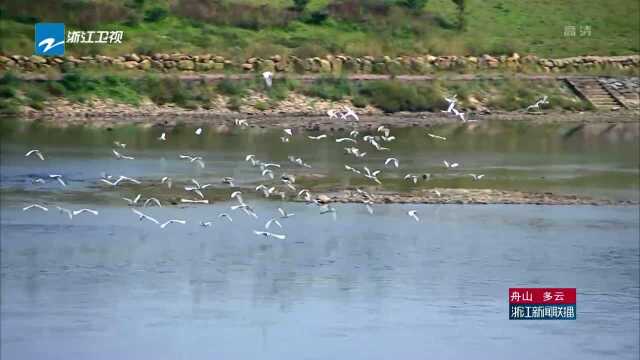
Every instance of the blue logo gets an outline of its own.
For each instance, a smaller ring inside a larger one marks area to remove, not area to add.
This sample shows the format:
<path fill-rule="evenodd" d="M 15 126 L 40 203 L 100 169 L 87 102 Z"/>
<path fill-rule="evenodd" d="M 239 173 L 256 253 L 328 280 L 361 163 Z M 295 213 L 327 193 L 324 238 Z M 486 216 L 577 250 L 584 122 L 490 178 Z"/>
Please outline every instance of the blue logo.
<path fill-rule="evenodd" d="M 35 55 L 52 56 L 59 56 L 64 55 L 65 32 L 64 23 L 37 23 L 35 26 Z"/>

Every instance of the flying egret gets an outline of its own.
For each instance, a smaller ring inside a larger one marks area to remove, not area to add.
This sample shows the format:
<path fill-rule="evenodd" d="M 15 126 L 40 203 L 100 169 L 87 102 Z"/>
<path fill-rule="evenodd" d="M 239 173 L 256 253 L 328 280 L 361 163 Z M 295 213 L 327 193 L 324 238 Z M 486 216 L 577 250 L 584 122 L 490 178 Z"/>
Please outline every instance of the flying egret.
<path fill-rule="evenodd" d="M 334 141 L 336 141 L 336 143 L 341 143 L 346 141 L 348 142 L 357 143 L 357 140 L 356 140 L 352 138 L 338 138 Z"/>
<path fill-rule="evenodd" d="M 99 214 L 99 212 L 95 210 L 86 208 L 82 208 L 84 209 L 81 209 L 73 211 L 73 215 L 75 216 L 79 215 L 83 213 L 89 213 L 95 216 Z"/>
<path fill-rule="evenodd" d="M 449 169 L 458 167 L 460 165 L 457 163 L 450 163 L 446 160 L 443 160 L 443 162 L 445 166 L 445 167 Z"/>
<path fill-rule="evenodd" d="M 143 207 L 146 207 L 150 205 L 148 204 L 154 204 L 159 207 L 163 207 L 162 206 L 160 202 L 157 198 L 153 197 L 146 199 L 143 205 Z"/>
<path fill-rule="evenodd" d="M 397 169 L 399 166 L 399 162 L 397 158 L 387 158 L 384 164 L 385 164 L 386 167 L 389 163 L 393 163 L 393 164 Z"/>
<path fill-rule="evenodd" d="M 29 209 L 36 208 L 45 211 L 49 211 L 47 210 L 49 209 L 41 205 L 37 204 L 32 204 L 27 206 L 22 209 L 24 211 L 31 210 Z"/>
<path fill-rule="evenodd" d="M 160 225 L 159 221 L 154 218 L 147 215 L 135 209 L 132 209 L 132 210 L 135 214 L 139 216 L 139 220 L 141 221 L 146 219 L 158 225 Z"/>
<path fill-rule="evenodd" d="M 56 206 L 60 213 L 66 213 L 70 220 L 71 219 L 73 218 L 73 212 L 71 210 L 58 206 Z"/>
<path fill-rule="evenodd" d="M 202 127 L 201 129 L 200 127 L 196 129 L 195 132 L 196 135 L 201 135 L 203 130 L 202 131 Z"/>
<path fill-rule="evenodd" d="M 131 156 L 129 156 L 123 155 L 116 150 L 114 149 L 112 149 L 113 154 L 115 155 L 117 159 L 132 160 L 136 159 L 135 158 Z"/>
<path fill-rule="evenodd" d="M 48 176 L 58 181 L 62 186 L 66 187 L 66 184 L 62 178 L 62 175 L 56 174 L 52 174 Z"/>
<path fill-rule="evenodd" d="M 279 228 L 282 228 L 282 226 L 280 222 L 275 218 L 271 218 L 271 219 L 267 221 L 265 225 L 265 229 L 269 229 L 269 228 L 272 224 L 276 224 Z"/>
<path fill-rule="evenodd" d="M 281 218 L 287 218 L 295 216 L 295 214 L 293 213 L 289 213 L 285 210 L 281 208 L 278 208 L 279 213 L 281 214 Z"/>
<path fill-rule="evenodd" d="M 407 214 L 418 222 L 420 221 L 419 217 L 417 215 L 417 211 L 415 210 L 411 210 L 407 212 Z"/>
<path fill-rule="evenodd" d="M 470 174 L 468 175 L 472 177 L 474 181 L 477 181 L 483 178 L 484 176 L 484 174 Z"/>
<path fill-rule="evenodd" d="M 118 147 L 123 148 L 123 149 L 126 148 L 127 144 L 121 143 L 118 141 L 114 141 L 113 144 Z"/>
<path fill-rule="evenodd" d="M 276 234 L 264 231 L 260 231 L 254 230 L 254 234 L 261 236 L 268 237 L 266 238 L 272 237 L 283 240 L 286 239 L 286 235 L 284 235 Z"/>
<path fill-rule="evenodd" d="M 325 134 L 320 134 L 322 135 L 314 136 L 306 136 L 310 139 L 314 140 L 318 140 L 322 139 L 327 138 L 327 135 Z"/>
<path fill-rule="evenodd" d="M 29 151 L 25 154 L 25 157 L 28 157 L 32 155 L 33 154 L 35 154 L 40 160 L 44 161 L 45 159 L 43 155 L 40 150 L 36 149 L 33 149 Z"/>
<path fill-rule="evenodd" d="M 229 215 L 225 213 L 222 213 L 217 216 L 220 218 L 226 218 L 229 222 L 233 222 L 233 220 L 230 215 Z"/>
<path fill-rule="evenodd" d="M 174 223 L 179 224 L 186 224 L 186 221 L 184 220 L 172 219 L 165 222 L 160 225 L 160 228 L 163 229 L 170 224 Z"/>
<path fill-rule="evenodd" d="M 167 133 L 163 132 L 162 133 L 157 139 L 161 141 L 166 141 L 166 134 Z"/>
<path fill-rule="evenodd" d="M 137 204 L 137 203 L 140 199 L 141 198 L 141 194 L 137 194 L 137 196 L 133 199 L 128 198 L 124 197 L 122 199 L 126 200 L 128 202 L 129 206 L 133 206 Z"/>

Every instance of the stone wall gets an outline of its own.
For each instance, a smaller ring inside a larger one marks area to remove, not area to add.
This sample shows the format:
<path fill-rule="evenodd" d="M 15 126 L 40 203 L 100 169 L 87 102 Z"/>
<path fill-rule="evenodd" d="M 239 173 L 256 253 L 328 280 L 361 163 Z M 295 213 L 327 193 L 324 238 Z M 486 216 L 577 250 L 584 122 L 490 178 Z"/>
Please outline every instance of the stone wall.
<path fill-rule="evenodd" d="M 596 69 L 637 70 L 640 66 L 640 55 L 614 56 L 586 56 L 556 59 L 540 58 L 533 55 L 520 56 L 516 54 L 499 56 L 483 55 L 479 57 L 469 56 L 435 56 L 375 57 L 371 56 L 357 57 L 341 55 L 328 55 L 323 57 L 305 58 L 275 55 L 268 58 L 250 58 L 243 61 L 233 61 L 227 58 L 210 54 L 194 55 L 176 53 L 147 55 L 129 54 L 123 56 L 113 57 L 99 55 L 76 57 L 49 57 L 14 55 L 0 55 L 0 71 L 15 70 L 20 72 L 63 71 L 85 66 L 102 66 L 119 69 L 154 70 L 164 72 L 258 72 L 265 71 L 299 73 L 322 73 L 403 74 L 425 74 L 449 70 L 471 72 L 478 69 L 509 69 L 515 71 L 521 71 L 527 69 L 543 72 L 558 72 Z"/>

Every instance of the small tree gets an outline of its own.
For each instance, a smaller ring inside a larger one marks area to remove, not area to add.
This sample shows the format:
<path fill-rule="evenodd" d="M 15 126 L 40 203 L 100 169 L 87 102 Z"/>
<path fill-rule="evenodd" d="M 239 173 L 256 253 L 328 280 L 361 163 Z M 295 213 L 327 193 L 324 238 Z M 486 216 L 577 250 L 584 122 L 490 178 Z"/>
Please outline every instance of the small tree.
<path fill-rule="evenodd" d="M 456 6 L 458 10 L 458 28 L 459 30 L 463 30 L 465 26 L 464 16 L 466 4 L 466 0 L 452 0 Z"/>
<path fill-rule="evenodd" d="M 423 9 L 426 4 L 428 0 L 399 0 L 399 4 L 411 10 L 415 11 L 419 11 Z"/>
<path fill-rule="evenodd" d="M 304 11 L 310 0 L 294 0 L 294 9 L 301 12 Z"/>

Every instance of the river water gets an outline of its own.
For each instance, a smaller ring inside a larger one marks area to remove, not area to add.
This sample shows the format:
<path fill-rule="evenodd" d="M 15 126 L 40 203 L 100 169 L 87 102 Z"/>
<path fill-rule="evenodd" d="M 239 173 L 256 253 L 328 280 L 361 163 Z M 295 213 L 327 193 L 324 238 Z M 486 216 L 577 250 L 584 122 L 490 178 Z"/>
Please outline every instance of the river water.
<path fill-rule="evenodd" d="M 280 142 L 281 131 L 257 129 L 219 133 L 207 130 L 198 138 L 191 128 L 178 128 L 168 134 L 169 142 L 158 143 L 156 129 L 119 128 L 112 131 L 80 128 L 57 129 L 8 123 L 2 129 L 0 208 L 1 292 L 1 359 L 117 358 L 196 359 L 283 359 L 491 358 L 496 359 L 637 359 L 640 350 L 639 207 L 632 206 L 425 205 L 375 205 L 372 216 L 359 204 L 338 204 L 336 220 L 305 204 L 251 198 L 258 220 L 228 208 L 234 202 L 222 201 L 206 206 L 167 206 L 143 210 L 160 221 L 171 218 L 188 220 L 187 225 L 173 224 L 164 229 L 135 217 L 116 193 L 95 185 L 102 172 L 157 182 L 161 176 L 171 175 L 177 183 L 192 177 L 213 182 L 224 176 L 234 176 L 242 185 L 265 181 L 243 159 L 247 153 L 284 164 L 291 153 L 304 158 L 321 181 L 350 184 L 341 164 L 365 162 L 343 156 L 342 145 L 329 141 L 312 142 L 299 134 L 286 144 Z M 401 164 L 401 171 L 382 170 L 389 182 L 407 172 L 442 173 L 441 159 L 459 161 L 465 172 L 486 173 L 486 183 L 446 173 L 423 186 L 480 187 L 566 193 L 638 201 L 638 139 L 619 129 L 492 124 L 473 130 L 447 126 L 428 130 L 450 138 L 440 143 L 427 140 L 424 129 L 393 129 L 398 141 L 390 145 Z M 509 287 L 576 287 L 578 293 L 576 321 L 509 321 L 507 292 Z M 285 240 L 255 236 L 251 230 L 263 230 L 265 221 L 276 215 L 278 206 L 296 214 L 271 231 L 287 235 Z M 71 220 L 55 211 L 55 205 L 76 209 L 87 207 L 100 211 L 98 217 L 82 213 Z M 33 185 L 32 178 L 59 172 L 69 181 L 65 189 L 53 182 Z M 129 144 L 122 152 L 136 156 L 135 161 L 115 160 L 110 152 L 114 139 Z M 177 159 L 179 153 L 197 153 L 205 158 L 204 170 Z M 372 152 L 365 163 L 380 169 L 386 155 Z M 47 161 L 22 156 L 34 145 L 44 151 Z M 31 202 L 45 203 L 51 210 L 22 212 L 22 207 Z M 417 209 L 421 222 L 415 222 L 406 213 Z M 223 212 L 233 216 L 233 223 L 217 218 Z M 213 227 L 200 227 L 199 221 L 213 220 Z M 217 183 L 218 191 L 231 192 Z"/>

